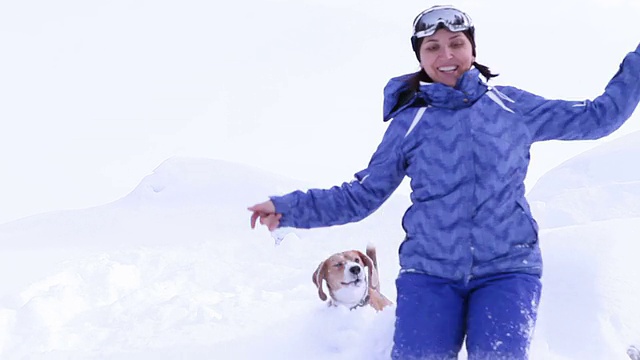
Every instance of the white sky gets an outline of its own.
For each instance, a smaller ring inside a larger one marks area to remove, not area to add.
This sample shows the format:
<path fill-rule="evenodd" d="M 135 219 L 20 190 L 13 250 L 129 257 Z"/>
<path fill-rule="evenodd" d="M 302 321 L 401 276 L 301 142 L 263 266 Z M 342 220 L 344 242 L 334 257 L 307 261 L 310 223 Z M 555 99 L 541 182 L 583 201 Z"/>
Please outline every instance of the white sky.
<path fill-rule="evenodd" d="M 366 164 L 387 126 L 381 120 L 382 88 L 390 77 L 417 70 L 417 64 L 409 45 L 412 17 L 432 3 L 422 1 L 262 0 L 235 3 L 195 0 L 167 1 L 117 0 L 108 2 L 61 0 L 0 1 L 0 119 L 3 129 L 0 133 L 0 223 L 43 212 L 98 205 L 123 197 L 165 159 L 175 156 L 214 158 L 249 164 L 323 187 L 347 180 Z M 502 74 L 494 83 L 514 85 L 550 98 L 592 98 L 600 93 L 626 53 L 640 42 L 640 1 L 561 1 L 542 0 L 528 3 L 491 0 L 455 2 L 474 18 L 477 28 L 478 60 Z M 560 162 L 594 145 L 590 143 L 552 144 L 535 146 L 528 185 Z M 607 141 L 640 128 L 637 113 L 632 120 Z"/>

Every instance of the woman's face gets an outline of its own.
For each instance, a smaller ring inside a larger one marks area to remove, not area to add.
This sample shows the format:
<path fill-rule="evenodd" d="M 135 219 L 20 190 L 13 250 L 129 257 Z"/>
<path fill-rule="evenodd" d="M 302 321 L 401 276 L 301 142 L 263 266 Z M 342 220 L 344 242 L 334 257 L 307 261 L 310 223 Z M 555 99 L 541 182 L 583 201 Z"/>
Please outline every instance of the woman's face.
<path fill-rule="evenodd" d="M 475 59 L 473 55 L 472 46 L 468 38 L 461 32 L 452 32 L 447 29 L 443 28 L 432 35 L 424 38 L 420 46 L 420 62 L 421 66 L 433 81 L 445 84 L 452 87 L 456 85 L 458 78 L 465 72 L 470 69 Z"/>

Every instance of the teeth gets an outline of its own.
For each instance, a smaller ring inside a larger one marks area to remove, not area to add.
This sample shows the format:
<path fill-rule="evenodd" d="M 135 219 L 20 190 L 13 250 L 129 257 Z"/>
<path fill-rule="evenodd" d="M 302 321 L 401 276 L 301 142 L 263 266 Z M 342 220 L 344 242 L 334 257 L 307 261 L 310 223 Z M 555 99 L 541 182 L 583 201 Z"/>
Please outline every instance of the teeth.
<path fill-rule="evenodd" d="M 447 66 L 445 67 L 441 67 L 437 69 L 444 72 L 448 72 L 455 71 L 457 68 L 457 66 Z"/>

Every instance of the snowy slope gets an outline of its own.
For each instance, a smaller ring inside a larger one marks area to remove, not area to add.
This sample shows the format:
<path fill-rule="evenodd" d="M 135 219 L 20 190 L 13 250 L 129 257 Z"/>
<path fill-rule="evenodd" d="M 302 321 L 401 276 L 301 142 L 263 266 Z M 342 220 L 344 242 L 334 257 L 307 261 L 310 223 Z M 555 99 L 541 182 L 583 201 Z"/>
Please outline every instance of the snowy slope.
<path fill-rule="evenodd" d="M 541 244 L 545 265 L 543 280 L 543 292 L 540 308 L 540 315 L 534 343 L 534 351 L 546 350 L 564 359 L 625 359 L 624 351 L 628 345 L 640 343 L 640 308 L 637 303 L 640 296 L 640 281 L 638 277 L 638 255 L 640 247 L 636 234 L 640 233 L 640 218 L 603 221 L 542 231 Z M 543 356 L 534 359 L 548 359 Z"/>
<path fill-rule="evenodd" d="M 581 154 L 553 169 L 537 182 L 534 188 L 527 194 L 539 223 L 546 228 L 584 224 L 595 221 L 640 217 L 640 168 L 637 164 L 640 157 L 640 132 L 634 132 L 619 139 L 601 145 L 594 149 Z"/>
<path fill-rule="evenodd" d="M 377 314 L 368 308 L 350 312 L 343 309 L 327 309 L 319 299 L 310 279 L 313 269 L 329 254 L 349 248 L 363 249 L 370 241 L 378 247 L 382 289 L 389 298 L 395 299 L 394 280 L 398 270 L 396 250 L 403 236 L 399 220 L 408 203 L 403 195 L 394 195 L 381 209 L 359 224 L 291 233 L 277 248 L 266 229 L 249 230 L 247 206 L 267 197 L 306 185 L 258 169 L 210 159 L 172 158 L 163 163 L 127 196 L 111 204 L 82 210 L 48 213 L 0 225 L 0 267 L 3 285 L 0 294 L 0 359 L 146 359 L 299 359 L 384 359 L 390 350 L 393 327 L 393 307 Z M 571 160 L 562 166 L 572 169 L 572 178 L 581 178 L 581 188 L 602 191 L 600 208 L 617 208 L 620 215 L 612 219 L 552 227 L 542 225 L 541 244 L 546 262 L 539 324 L 532 348 L 532 359 L 623 359 L 627 345 L 640 343 L 640 314 L 636 302 L 640 295 L 637 266 L 639 219 L 612 198 L 622 189 L 615 184 L 636 182 L 640 175 L 628 176 L 627 163 L 618 162 L 622 155 L 637 151 L 637 146 L 625 137 L 575 159 L 576 164 L 585 164 L 590 173 L 580 173 Z M 589 202 L 575 203 L 574 214 L 554 201 L 569 185 L 558 173 L 551 172 L 531 192 L 532 200 L 547 211 L 562 209 L 568 217 L 588 212 Z M 606 178 L 588 175 L 606 173 Z M 640 196 L 637 190 L 629 195 Z"/>
<path fill-rule="evenodd" d="M 621 350 L 631 343 L 640 344 L 640 307 L 636 305 L 640 295 L 640 283 L 638 265 L 640 222 L 640 169 L 635 165 L 640 154 L 640 132 L 635 132 L 581 154 L 545 174 L 527 195 L 534 214 L 541 228 L 541 245 L 545 262 L 544 288 L 538 334 L 543 336 L 547 345 L 556 354 L 561 354 L 568 359 L 621 359 L 626 357 Z"/>
<path fill-rule="evenodd" d="M 0 226 L 0 244 L 5 250 L 0 255 L 3 284 L 0 301 L 0 358 L 93 358 L 101 354 L 107 358 L 176 358 L 180 354 L 190 354 L 198 358 L 241 358 L 254 350 L 239 343 L 237 347 L 221 346 L 222 342 L 236 342 L 253 334 L 267 332 L 279 322 L 298 317 L 325 327 L 336 323 L 321 324 L 314 314 L 327 311 L 318 298 L 311 282 L 311 273 L 326 255 L 347 248 L 362 248 L 369 242 L 378 243 L 384 285 L 389 296 L 394 297 L 393 282 L 397 260 L 395 249 L 402 237 L 398 221 L 400 214 L 389 215 L 393 200 L 365 222 L 340 228 L 290 234 L 281 246 L 275 247 L 269 233 L 262 229 L 250 231 L 247 206 L 286 189 L 301 188 L 300 184 L 260 170 L 214 160 L 181 158 L 167 160 L 126 197 L 111 204 L 84 210 L 43 214 Z M 304 325 L 307 321 L 287 323 L 283 332 L 298 336 L 304 332 L 293 329 Z M 371 314 L 363 316 L 370 321 L 379 321 Z M 306 332 L 310 337 L 317 331 L 309 327 Z M 335 338 L 338 353 L 342 345 Z M 382 227 L 371 230 L 372 223 Z"/>

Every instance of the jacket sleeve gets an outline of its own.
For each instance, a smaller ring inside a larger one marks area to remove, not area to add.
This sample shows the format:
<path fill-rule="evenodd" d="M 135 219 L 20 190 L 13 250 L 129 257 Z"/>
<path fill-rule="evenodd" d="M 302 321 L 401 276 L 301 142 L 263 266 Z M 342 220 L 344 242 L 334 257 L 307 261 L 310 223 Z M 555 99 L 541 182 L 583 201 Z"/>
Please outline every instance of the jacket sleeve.
<path fill-rule="evenodd" d="M 522 91 L 520 97 L 514 101 L 519 104 L 526 123 L 532 135 L 533 141 L 556 140 L 584 140 L 597 139 L 608 135 L 620 127 L 632 114 L 640 99 L 640 44 L 637 49 L 626 56 L 620 66 L 618 71 L 605 88 L 604 93 L 593 100 L 579 101 L 550 100 Z"/>
<path fill-rule="evenodd" d="M 350 182 L 327 189 L 313 189 L 306 191 L 295 191 L 283 196 L 275 196 L 271 197 L 277 212 L 283 214 L 280 223 L 280 227 L 311 228 L 338 225 L 361 220 L 379 208 L 400 184 L 405 176 L 404 160 L 400 148 L 401 142 L 404 137 L 400 123 L 392 120 L 380 144 L 371 159 L 367 168 L 355 174 L 355 179 Z"/>

